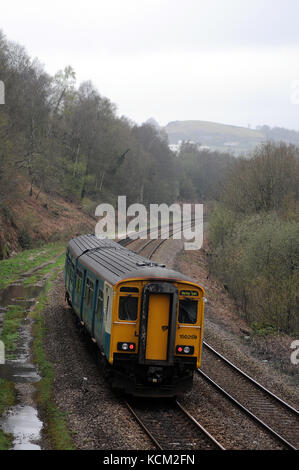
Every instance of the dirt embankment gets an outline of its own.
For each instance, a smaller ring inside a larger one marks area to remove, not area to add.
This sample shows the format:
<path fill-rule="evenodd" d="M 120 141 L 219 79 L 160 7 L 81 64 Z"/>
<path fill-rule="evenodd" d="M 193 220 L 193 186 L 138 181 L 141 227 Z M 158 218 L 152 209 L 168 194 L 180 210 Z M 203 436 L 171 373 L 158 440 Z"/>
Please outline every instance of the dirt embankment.
<path fill-rule="evenodd" d="M 39 243 L 51 242 L 69 238 L 82 233 L 94 232 L 95 224 L 95 219 L 83 212 L 81 207 L 76 204 L 65 201 L 63 198 L 42 193 L 41 192 L 36 200 L 36 195 L 30 196 L 28 189 L 25 187 L 22 193 L 22 197 L 19 196 L 14 200 L 9 201 L 0 211 L 0 259 L 20 250 L 34 247 Z"/>

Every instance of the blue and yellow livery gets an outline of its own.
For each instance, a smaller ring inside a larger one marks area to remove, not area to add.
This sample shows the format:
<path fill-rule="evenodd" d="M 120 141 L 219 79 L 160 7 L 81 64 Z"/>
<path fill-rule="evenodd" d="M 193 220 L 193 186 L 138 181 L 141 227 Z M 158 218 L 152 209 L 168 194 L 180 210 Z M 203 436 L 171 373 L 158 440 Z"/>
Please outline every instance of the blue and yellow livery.
<path fill-rule="evenodd" d="M 98 239 L 93 235 L 82 235 L 70 241 L 67 248 L 65 270 L 66 299 L 96 344 L 106 365 L 109 369 L 109 378 L 113 387 L 138 396 L 174 396 L 179 393 L 189 390 L 192 385 L 193 371 L 200 366 L 202 346 L 204 303 L 204 289 L 184 275 L 153 262 L 108 239 Z"/>

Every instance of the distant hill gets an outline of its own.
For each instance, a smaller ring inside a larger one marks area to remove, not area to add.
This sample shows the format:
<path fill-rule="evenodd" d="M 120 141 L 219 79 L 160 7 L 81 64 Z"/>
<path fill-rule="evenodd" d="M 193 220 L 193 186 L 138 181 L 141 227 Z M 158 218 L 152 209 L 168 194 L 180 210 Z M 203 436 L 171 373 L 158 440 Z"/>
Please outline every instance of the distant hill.
<path fill-rule="evenodd" d="M 209 146 L 211 150 L 228 151 L 235 154 L 240 154 L 251 151 L 260 143 L 267 140 L 282 141 L 296 145 L 299 145 L 299 132 L 294 130 L 289 130 L 284 128 L 278 127 L 271 128 L 265 125 L 257 127 L 257 129 L 253 129 L 205 121 L 192 120 L 186 121 L 170 121 L 164 129 L 168 136 L 169 144 L 176 144 L 180 141 L 193 141 L 204 146 Z"/>
<path fill-rule="evenodd" d="M 172 121 L 164 128 L 168 136 L 170 144 L 177 144 L 180 139 L 186 141 L 190 140 L 205 146 L 209 146 L 212 150 L 230 151 L 236 153 L 240 153 L 252 150 L 260 143 L 266 139 L 265 134 L 259 130 L 253 130 L 248 128 L 229 125 L 205 121 L 193 121 Z"/>

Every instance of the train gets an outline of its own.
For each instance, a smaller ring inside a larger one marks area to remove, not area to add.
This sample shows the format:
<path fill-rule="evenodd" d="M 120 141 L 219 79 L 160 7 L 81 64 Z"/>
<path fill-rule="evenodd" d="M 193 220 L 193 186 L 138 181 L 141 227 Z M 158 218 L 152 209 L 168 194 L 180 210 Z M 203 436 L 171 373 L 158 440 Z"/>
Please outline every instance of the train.
<path fill-rule="evenodd" d="M 69 241 L 66 251 L 65 272 L 65 298 L 76 316 L 78 321 L 90 336 L 105 366 L 106 376 L 112 388 L 132 396 L 159 397 L 172 397 L 187 392 L 192 388 L 194 371 L 200 367 L 202 350 L 205 293 L 204 288 L 185 275 L 146 258 L 110 239 L 99 239 L 92 234 L 78 236 Z"/>

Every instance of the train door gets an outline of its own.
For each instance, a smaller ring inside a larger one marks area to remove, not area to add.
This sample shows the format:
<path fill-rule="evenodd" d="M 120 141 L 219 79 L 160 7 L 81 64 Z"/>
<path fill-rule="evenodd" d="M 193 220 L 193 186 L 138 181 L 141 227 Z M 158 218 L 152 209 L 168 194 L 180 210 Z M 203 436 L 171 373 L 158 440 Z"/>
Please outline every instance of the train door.
<path fill-rule="evenodd" d="M 140 364 L 148 364 L 173 365 L 174 359 L 174 350 L 176 329 L 177 309 L 178 291 L 175 285 L 170 282 L 150 282 L 144 287 L 142 297 L 142 303 L 140 315 L 139 342 L 139 355 L 138 360 Z"/>
<path fill-rule="evenodd" d="M 145 358 L 148 360 L 161 360 L 165 361 L 167 357 L 169 324 L 170 306 L 170 294 L 150 294 L 149 298 L 147 331 L 146 354 Z"/>
<path fill-rule="evenodd" d="M 95 279 L 90 275 L 92 274 L 88 273 L 87 274 L 85 285 L 84 295 L 83 316 L 83 320 L 85 324 L 88 331 L 92 334 L 93 318 L 94 307 L 95 289 Z"/>
<path fill-rule="evenodd" d="M 100 278 L 99 282 L 98 295 L 95 311 L 94 324 L 94 336 L 99 344 L 102 346 L 104 345 L 104 282 Z"/>
<path fill-rule="evenodd" d="M 110 350 L 111 330 L 112 315 L 113 293 L 113 289 L 111 285 L 106 282 L 105 281 L 104 290 L 104 327 L 105 345 L 104 343 L 105 353 L 108 359 L 109 357 Z"/>

